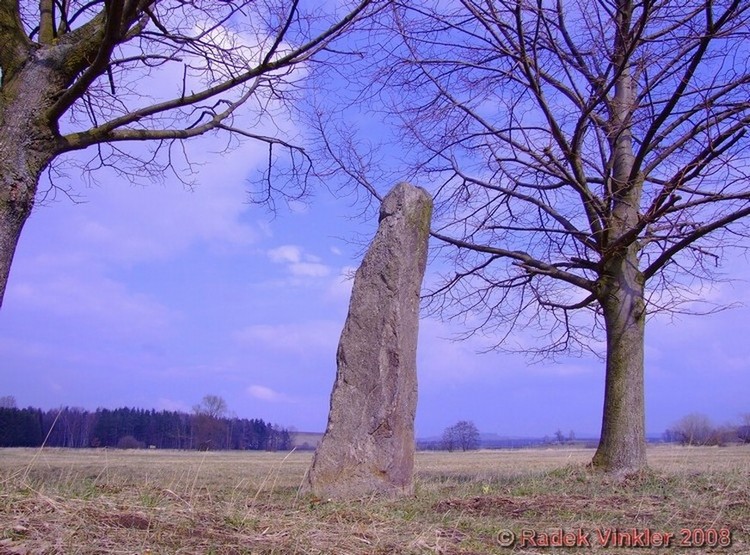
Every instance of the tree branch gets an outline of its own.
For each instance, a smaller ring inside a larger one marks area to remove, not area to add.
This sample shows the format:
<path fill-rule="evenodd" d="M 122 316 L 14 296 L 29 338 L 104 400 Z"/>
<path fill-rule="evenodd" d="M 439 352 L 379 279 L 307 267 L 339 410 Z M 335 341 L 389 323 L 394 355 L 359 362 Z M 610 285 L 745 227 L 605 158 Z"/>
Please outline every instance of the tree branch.
<path fill-rule="evenodd" d="M 261 65 L 267 65 L 270 61 L 283 41 L 296 15 L 298 7 L 299 0 L 293 0 L 292 6 L 290 7 L 288 15 L 284 24 L 280 31 L 278 32 L 273 44 L 261 63 Z"/>
<path fill-rule="evenodd" d="M 741 0 L 734 0 L 715 24 L 712 20 L 712 1 L 706 4 L 706 27 L 705 32 L 701 33 L 695 52 L 691 57 L 686 69 L 679 83 L 673 93 L 664 105 L 642 138 L 641 145 L 636 154 L 630 177 L 631 180 L 636 179 L 641 170 L 646 154 L 656 148 L 658 144 L 654 139 L 685 93 L 688 86 L 692 81 L 711 43 L 722 26 L 730 19 L 730 15 L 740 6 Z"/>
<path fill-rule="evenodd" d="M 135 122 L 146 116 L 153 106 L 106 123 L 85 132 L 73 133 L 62 137 L 61 143 L 65 145 L 61 151 L 81 150 L 95 144 L 105 142 L 136 141 L 174 139 L 186 139 L 199 136 L 207 132 L 221 127 L 223 122 L 228 118 L 256 92 L 260 82 L 255 82 L 234 102 L 229 104 L 225 110 L 220 112 L 211 114 L 203 111 L 201 118 L 205 115 L 211 116 L 207 122 L 199 125 L 194 124 L 185 128 L 169 129 L 140 129 L 124 128 L 126 124 Z"/>
<path fill-rule="evenodd" d="M 547 308 L 560 309 L 565 311 L 569 311 L 578 310 L 586 307 L 597 301 L 597 298 L 595 294 L 591 294 L 581 301 L 577 303 L 569 304 L 563 304 L 540 300 L 538 301 L 542 307 L 543 306 Z"/>
<path fill-rule="evenodd" d="M 725 227 L 734 222 L 750 215 L 750 206 L 741 209 L 729 214 L 719 219 L 697 228 L 667 249 L 652 263 L 644 270 L 643 275 L 645 280 L 649 279 L 672 259 L 676 254 L 705 236 L 712 232 Z"/>
<path fill-rule="evenodd" d="M 516 261 L 521 268 L 532 274 L 547 275 L 566 282 L 593 293 L 595 285 L 592 281 L 572 273 L 563 271 L 551 264 L 540 261 L 523 251 L 513 251 L 480 245 L 450 237 L 437 232 L 431 231 L 431 236 L 450 244 L 458 247 L 494 255 L 498 257 L 509 258 Z"/>
<path fill-rule="evenodd" d="M 61 143 L 63 151 L 79 149 L 104 140 L 143 140 L 151 138 L 190 138 L 201 133 L 194 130 L 165 130 L 161 131 L 137 130 L 120 130 L 125 126 L 138 122 L 154 115 L 189 106 L 210 99 L 244 84 L 253 79 L 293 66 L 310 58 L 329 40 L 349 25 L 371 4 L 374 0 L 362 0 L 355 9 L 324 32 L 283 56 L 273 60 L 266 56 L 266 61 L 237 76 L 232 77 L 192 94 L 186 95 L 139 109 L 104 123 L 89 131 L 70 134 Z M 52 117 L 58 117 L 87 90 L 93 80 L 104 72 L 108 66 L 111 53 L 119 38 L 123 37 L 132 21 L 128 21 L 120 28 L 114 23 L 122 14 L 123 0 L 111 0 L 119 3 L 119 9 L 106 17 L 104 37 L 99 47 L 96 59 L 67 91 L 60 97 L 51 111 Z M 216 127 L 215 125 L 202 125 L 197 128 L 205 132 Z M 143 11 L 154 19 L 146 4 Z M 102 12 L 96 17 L 104 17 Z"/>
<path fill-rule="evenodd" d="M 57 121 L 62 114 L 77 100 L 85 93 L 96 78 L 102 75 L 106 72 L 111 54 L 124 34 L 122 27 L 123 5 L 125 0 L 109 0 L 105 5 L 105 9 L 73 34 L 67 35 L 76 38 L 74 47 L 82 61 L 86 59 L 89 52 L 96 49 L 96 54 L 93 60 L 73 84 L 67 88 L 54 104 L 49 112 L 49 116 L 52 121 Z M 125 26 L 129 27 L 130 22 Z"/>
<path fill-rule="evenodd" d="M 40 23 L 39 28 L 39 42 L 44 45 L 47 45 L 52 43 L 55 37 L 54 4 L 54 0 L 39 0 Z"/>

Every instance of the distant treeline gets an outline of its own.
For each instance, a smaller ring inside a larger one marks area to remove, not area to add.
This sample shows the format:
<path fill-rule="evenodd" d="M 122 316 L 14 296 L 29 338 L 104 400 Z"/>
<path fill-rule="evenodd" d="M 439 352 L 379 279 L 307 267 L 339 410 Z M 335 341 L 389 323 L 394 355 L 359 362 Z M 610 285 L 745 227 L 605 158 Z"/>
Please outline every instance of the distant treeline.
<path fill-rule="evenodd" d="M 678 420 L 673 426 L 665 431 L 663 435 L 664 441 L 668 442 L 679 443 L 683 445 L 711 445 L 720 446 L 737 443 L 750 443 L 750 412 L 741 416 L 742 420 L 738 423 L 731 424 L 715 425 L 706 414 L 698 413 L 691 413 Z"/>
<path fill-rule="evenodd" d="M 120 408 L 112 410 L 100 408 L 93 412 L 78 408 L 64 408 L 45 411 L 30 407 L 25 409 L 13 408 L 0 408 L 0 447 L 36 447 L 40 446 L 77 448 L 92 447 L 145 448 L 200 450 L 289 450 L 292 446 L 291 434 L 287 430 L 258 419 L 218 417 L 203 413 L 192 414 L 174 411 L 161 411 L 130 408 Z"/>

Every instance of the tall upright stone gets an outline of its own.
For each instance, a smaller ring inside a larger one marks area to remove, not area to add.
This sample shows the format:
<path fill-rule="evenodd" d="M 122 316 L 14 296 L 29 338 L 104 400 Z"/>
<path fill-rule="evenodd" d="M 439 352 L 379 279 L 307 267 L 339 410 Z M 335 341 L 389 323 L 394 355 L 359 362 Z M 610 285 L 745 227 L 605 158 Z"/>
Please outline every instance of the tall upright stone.
<path fill-rule="evenodd" d="M 327 498 L 352 498 L 377 494 L 392 496 L 407 494 L 413 492 L 414 438 L 414 422 L 417 399 L 416 356 L 421 286 L 425 270 L 432 208 L 432 200 L 426 190 L 401 182 L 393 188 L 382 202 L 378 230 L 355 276 L 348 314 L 340 340 L 337 355 L 337 374 L 332 394 L 327 429 L 316 451 L 307 479 L 308 488 L 316 495 Z"/>

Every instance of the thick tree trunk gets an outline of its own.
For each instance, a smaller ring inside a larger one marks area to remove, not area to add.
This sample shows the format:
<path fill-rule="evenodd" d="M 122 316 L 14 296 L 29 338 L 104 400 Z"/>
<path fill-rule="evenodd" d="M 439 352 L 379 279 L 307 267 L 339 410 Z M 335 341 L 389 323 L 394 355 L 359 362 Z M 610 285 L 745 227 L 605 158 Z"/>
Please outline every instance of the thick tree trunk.
<path fill-rule="evenodd" d="M 643 278 L 636 265 L 637 261 L 630 255 L 619 264 L 617 275 L 610 276 L 610 282 L 601 300 L 605 320 L 607 344 L 605 390 L 603 416 L 600 443 L 592 462 L 592 466 L 617 474 L 627 474 L 636 472 L 646 467 L 645 443 L 644 371 L 645 308 Z"/>
<path fill-rule="evenodd" d="M 8 179 L 7 175 L 0 175 L 0 307 L 2 306 L 11 266 L 22 229 L 31 211 L 33 204 L 34 193 L 36 189 L 36 178 L 21 184 Z"/>
<path fill-rule="evenodd" d="M 33 208 L 39 178 L 46 167 L 59 151 L 57 125 L 47 115 L 57 93 L 63 86 L 64 77 L 59 70 L 55 70 L 56 62 L 52 56 L 45 58 L 31 52 L 22 68 L 9 76 L 4 76 L 0 90 L 0 307 L 3 301 L 12 262 L 22 229 Z"/>
<path fill-rule="evenodd" d="M 607 219 L 603 266 L 599 282 L 598 299 L 603 311 L 606 329 L 607 349 L 604 406 L 600 443 L 592 462 L 593 466 L 615 474 L 626 474 L 645 469 L 644 353 L 645 321 L 644 280 L 639 268 L 639 244 L 622 241 L 622 237 L 638 225 L 643 182 L 640 176 L 634 174 L 634 158 L 632 128 L 632 117 L 636 103 L 635 86 L 628 60 L 631 20 L 633 9 L 633 0 L 617 0 L 617 32 L 615 38 L 615 66 L 622 69 L 616 81 L 610 107 L 610 143 L 612 150 L 612 175 L 607 185 L 611 190 L 611 210 Z"/>
<path fill-rule="evenodd" d="M 29 147 L 30 139 L 33 135 L 29 125 L 23 126 L 7 125 L 7 119 L 17 118 L 6 118 L 6 123 L 0 130 L 0 307 L 2 306 L 11 266 L 22 229 L 33 208 L 39 177 L 51 158 L 52 154 L 43 154 Z"/>

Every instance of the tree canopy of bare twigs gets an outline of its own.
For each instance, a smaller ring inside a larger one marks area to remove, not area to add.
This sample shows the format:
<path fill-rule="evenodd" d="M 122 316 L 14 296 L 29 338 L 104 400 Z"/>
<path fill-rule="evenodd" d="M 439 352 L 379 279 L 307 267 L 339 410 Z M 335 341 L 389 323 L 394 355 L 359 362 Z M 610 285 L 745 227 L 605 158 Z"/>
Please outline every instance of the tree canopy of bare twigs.
<path fill-rule="evenodd" d="M 499 346 L 544 355 L 589 351 L 607 351 L 602 435 L 593 465 L 615 472 L 628 472 L 645 467 L 643 355 L 646 316 L 659 311 L 692 311 L 729 249 L 746 249 L 750 200 L 748 127 L 750 123 L 750 4 L 741 0 L 460 0 L 449 2 L 395 2 L 372 41 L 382 45 L 380 58 L 366 61 L 352 80 L 360 86 L 358 99 L 394 125 L 400 138 L 398 155 L 411 178 L 434 191 L 436 211 L 433 231 L 454 269 L 429 296 L 429 306 L 445 317 L 463 319 L 470 333 L 489 334 Z M 354 181 L 366 181 L 372 152 L 356 149 L 358 140 L 320 117 L 324 147 Z M 537 345 L 522 331 L 542 329 Z"/>
<path fill-rule="evenodd" d="M 304 173 L 308 160 L 302 147 L 266 130 L 275 104 L 294 98 L 294 87 L 322 51 L 375 8 L 377 0 L 355 0 L 326 5 L 298 0 L 183 1 L 177 0 L 0 0 L 0 304 L 19 235 L 38 195 L 39 181 L 47 171 L 54 187 L 55 161 L 63 154 L 84 150 L 92 156 L 77 169 L 83 174 L 108 165 L 125 179 L 158 178 L 175 169 L 174 159 L 182 155 L 182 141 L 210 132 L 224 132 L 230 137 L 251 139 L 268 144 L 270 165 L 277 151 L 287 151 L 292 172 Z M 133 148 L 134 143 L 148 142 L 148 148 Z M 269 172 L 267 194 L 272 189 Z"/>
<path fill-rule="evenodd" d="M 201 414 L 215 419 L 224 417 L 228 411 L 228 405 L 223 397 L 213 394 L 207 394 L 202 399 L 201 403 L 193 406 L 193 412 L 196 414 Z"/>
<path fill-rule="evenodd" d="M 475 424 L 471 421 L 460 421 L 455 424 L 445 429 L 442 438 L 442 448 L 451 452 L 457 449 L 464 451 L 478 449 L 480 444 L 480 434 Z"/>

